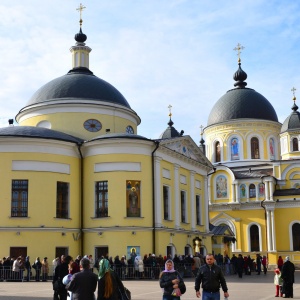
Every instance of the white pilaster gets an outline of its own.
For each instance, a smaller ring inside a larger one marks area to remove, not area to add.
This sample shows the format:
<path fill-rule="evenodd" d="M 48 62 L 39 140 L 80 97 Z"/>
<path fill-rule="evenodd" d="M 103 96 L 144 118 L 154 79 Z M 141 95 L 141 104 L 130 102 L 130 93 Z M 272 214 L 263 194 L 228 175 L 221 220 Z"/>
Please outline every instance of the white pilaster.
<path fill-rule="evenodd" d="M 235 183 L 236 198 L 236 202 L 240 203 L 240 197 L 239 188 L 239 184 L 237 183 Z"/>
<path fill-rule="evenodd" d="M 155 189 L 155 226 L 157 227 L 161 227 L 162 225 L 162 210 L 163 204 L 162 206 L 161 187 L 161 168 L 160 163 L 162 159 L 159 157 L 155 157 L 154 164 L 155 183 L 154 181 Z"/>
<path fill-rule="evenodd" d="M 271 214 L 271 221 L 272 237 L 272 251 L 276 251 L 276 236 L 275 225 L 274 212 L 272 209 Z"/>
<path fill-rule="evenodd" d="M 191 229 L 194 230 L 195 230 L 196 226 L 196 219 L 195 212 L 196 214 L 195 196 L 195 173 L 194 171 L 190 171 L 190 211 L 191 217 L 190 215 Z"/>
<path fill-rule="evenodd" d="M 267 218 L 266 222 L 267 232 L 267 250 L 270 251 L 271 251 L 271 237 L 270 222 L 270 211 L 267 210 L 266 212 Z"/>
<path fill-rule="evenodd" d="M 206 176 L 204 179 L 204 210 L 205 226 L 206 233 L 207 232 L 209 232 L 209 220 L 208 205 L 209 207 L 208 198 L 208 179 Z"/>
<path fill-rule="evenodd" d="M 179 180 L 179 170 L 180 166 L 178 164 L 174 164 L 174 186 L 175 204 L 174 203 L 175 211 L 175 228 L 180 228 L 180 202 L 179 204 L 180 199 Z"/>

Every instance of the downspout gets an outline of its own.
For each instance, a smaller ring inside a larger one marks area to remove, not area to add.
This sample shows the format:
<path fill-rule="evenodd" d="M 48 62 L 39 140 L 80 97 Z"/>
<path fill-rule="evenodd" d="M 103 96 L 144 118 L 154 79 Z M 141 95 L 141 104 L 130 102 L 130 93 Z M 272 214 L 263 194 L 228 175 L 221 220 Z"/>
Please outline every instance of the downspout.
<path fill-rule="evenodd" d="M 154 158 L 154 154 L 158 148 L 159 146 L 159 141 L 155 141 L 155 145 L 156 145 L 155 149 L 153 150 L 151 155 L 152 161 L 152 193 L 153 199 L 152 208 L 153 214 L 152 212 L 153 223 L 152 240 L 153 249 L 152 253 L 155 253 L 156 245 L 156 239 L 155 222 L 155 181 Z"/>
<path fill-rule="evenodd" d="M 79 253 L 83 254 L 83 209 L 84 205 L 83 196 L 83 156 L 81 151 L 81 147 L 83 143 L 79 143 L 77 147 L 80 155 L 80 246 Z"/>

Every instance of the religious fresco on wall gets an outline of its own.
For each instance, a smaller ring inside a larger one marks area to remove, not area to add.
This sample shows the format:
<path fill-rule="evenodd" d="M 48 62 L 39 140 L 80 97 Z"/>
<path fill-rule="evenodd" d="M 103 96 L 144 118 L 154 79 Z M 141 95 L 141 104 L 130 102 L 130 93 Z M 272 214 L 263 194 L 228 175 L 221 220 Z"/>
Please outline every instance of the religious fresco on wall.
<path fill-rule="evenodd" d="M 216 177 L 216 197 L 219 198 L 226 198 L 228 197 L 227 184 L 227 180 L 226 176 L 222 175 L 220 175 Z"/>
<path fill-rule="evenodd" d="M 139 217 L 141 216 L 140 211 L 140 181 L 131 180 L 127 180 L 126 183 L 126 194 L 127 204 L 126 202 L 127 210 L 127 217 Z"/>
<path fill-rule="evenodd" d="M 237 160 L 241 159 L 239 157 L 239 140 L 236 138 L 232 138 L 231 141 L 231 160 Z"/>
<path fill-rule="evenodd" d="M 269 143 L 270 159 L 275 159 L 275 143 L 273 138 L 270 138 Z"/>
<path fill-rule="evenodd" d="M 258 186 L 258 196 L 260 197 L 264 197 L 265 195 L 265 187 L 264 183 L 260 183 Z"/>
<path fill-rule="evenodd" d="M 240 187 L 240 198 L 246 198 L 246 185 L 245 184 L 241 184 Z"/>

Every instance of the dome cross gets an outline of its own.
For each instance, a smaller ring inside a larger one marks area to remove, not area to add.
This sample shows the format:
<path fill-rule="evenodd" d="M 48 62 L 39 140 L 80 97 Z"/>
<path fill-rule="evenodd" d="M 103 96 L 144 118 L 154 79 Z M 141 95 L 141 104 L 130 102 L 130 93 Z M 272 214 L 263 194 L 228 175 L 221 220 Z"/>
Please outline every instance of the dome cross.
<path fill-rule="evenodd" d="M 170 105 L 168 106 L 169 110 L 169 115 L 171 119 L 172 114 L 171 109 L 172 109 L 172 105 Z"/>
<path fill-rule="evenodd" d="M 296 99 L 295 94 L 296 89 L 294 86 L 291 90 L 293 94 L 293 101 L 297 100 Z"/>
<path fill-rule="evenodd" d="M 79 11 L 80 15 L 80 19 L 79 24 L 80 22 L 80 28 L 82 25 L 82 21 L 83 23 L 82 18 L 82 11 L 87 7 L 83 6 L 80 2 L 80 6 L 75 10 Z"/>
<path fill-rule="evenodd" d="M 238 42 L 237 46 L 232 50 L 237 51 L 238 59 L 239 64 L 241 61 L 240 57 L 241 51 L 242 50 L 245 48 L 246 47 L 244 47 L 239 43 Z"/>

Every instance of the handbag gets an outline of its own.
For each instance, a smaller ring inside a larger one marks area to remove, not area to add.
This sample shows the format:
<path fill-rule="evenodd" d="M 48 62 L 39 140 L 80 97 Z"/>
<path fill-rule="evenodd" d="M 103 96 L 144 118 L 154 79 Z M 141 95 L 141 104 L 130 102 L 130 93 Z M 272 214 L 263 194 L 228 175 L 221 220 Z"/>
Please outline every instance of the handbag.
<path fill-rule="evenodd" d="M 181 294 L 184 294 L 186 292 L 186 288 L 185 284 L 183 280 L 181 280 L 178 285 L 178 287 L 180 290 Z"/>
<path fill-rule="evenodd" d="M 131 300 L 131 292 L 124 286 L 123 285 L 123 290 L 121 286 L 118 286 L 120 297 L 121 300 Z"/>
<path fill-rule="evenodd" d="M 182 295 L 186 292 L 186 287 L 184 282 L 182 278 L 178 272 L 177 271 L 178 277 L 179 281 L 180 280 L 178 284 L 178 287 Z"/>
<path fill-rule="evenodd" d="M 64 289 L 65 286 L 64 285 L 60 279 L 59 277 L 57 280 L 53 282 L 53 290 L 56 291 Z"/>

